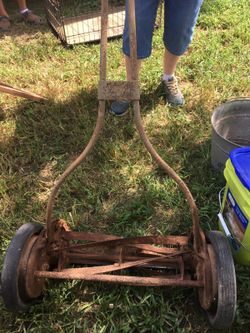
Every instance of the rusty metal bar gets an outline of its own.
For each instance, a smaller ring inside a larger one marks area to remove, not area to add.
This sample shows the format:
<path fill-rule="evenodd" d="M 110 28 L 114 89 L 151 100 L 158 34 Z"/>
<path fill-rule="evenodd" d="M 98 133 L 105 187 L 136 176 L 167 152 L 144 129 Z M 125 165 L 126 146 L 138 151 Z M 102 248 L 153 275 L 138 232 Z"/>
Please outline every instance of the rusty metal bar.
<path fill-rule="evenodd" d="M 180 269 L 181 278 L 184 278 L 185 272 L 185 265 L 184 260 L 182 255 L 177 258 L 178 260 L 179 265 Z"/>
<path fill-rule="evenodd" d="M 119 271 L 130 268 L 139 267 L 146 264 L 153 262 L 157 262 L 161 260 L 163 258 L 151 257 L 142 258 L 138 259 L 140 260 L 135 260 L 122 263 L 116 263 L 107 265 L 97 266 L 88 267 L 74 268 L 66 268 L 61 271 L 65 273 L 69 273 L 71 272 L 75 274 L 77 273 L 89 275 L 96 274 L 111 273 L 109 272 Z"/>
<path fill-rule="evenodd" d="M 62 232 L 61 236 L 66 240 L 75 240 L 94 241 L 105 241 L 117 239 L 120 239 L 121 237 L 110 235 L 98 233 L 83 232 L 65 231 L 66 232 Z"/>
<path fill-rule="evenodd" d="M 74 263 L 74 259 L 94 259 L 100 262 L 102 261 L 106 262 L 107 261 L 114 262 L 118 262 L 119 260 L 119 255 L 110 253 L 106 254 L 106 253 L 102 254 L 94 253 L 81 253 L 69 252 L 71 253 L 67 253 L 67 258 L 68 258 L 70 262 Z M 156 256 L 155 259 L 157 262 L 166 264 L 169 263 L 173 264 L 174 263 L 179 263 L 178 259 L 171 257 L 166 258 L 166 256 L 162 256 L 160 257 Z M 128 254 L 123 256 L 123 262 L 128 261 L 136 261 L 144 258 L 148 258 L 148 256 L 141 256 L 137 254 L 133 255 L 132 254 Z M 187 252 L 187 253 L 178 252 L 174 254 L 177 256 L 182 255 L 189 255 L 191 254 Z M 174 253 L 170 253 L 171 256 Z"/>
<path fill-rule="evenodd" d="M 119 255 L 101 255 L 85 254 L 87 255 L 79 254 L 69 254 L 67 257 L 67 264 L 75 264 L 88 265 L 95 266 L 106 265 L 110 263 L 119 263 Z M 163 269 L 164 271 L 173 270 L 177 270 L 183 273 L 184 269 L 190 271 L 194 271 L 193 267 L 189 265 L 189 261 L 185 262 L 185 268 L 184 266 L 184 262 L 181 263 L 178 259 L 179 257 L 175 258 L 168 258 L 164 259 L 160 258 L 157 261 L 143 264 L 139 267 L 150 268 Z M 141 260 L 142 257 L 138 256 L 130 256 L 128 255 L 124 258 L 123 262 L 130 261 L 134 261 Z M 183 267 L 180 265 L 183 264 Z"/>
<path fill-rule="evenodd" d="M 133 245 L 134 244 L 129 244 L 123 247 L 127 251 L 128 249 L 133 250 L 131 249 L 137 250 L 138 253 L 146 254 L 161 255 L 173 253 L 175 253 L 180 250 L 179 249 L 178 247 L 156 247 L 151 245 L 143 244 L 139 244 Z M 72 249 L 71 247 L 66 249 L 72 252 L 71 253 L 75 252 L 76 253 L 82 253 L 81 248 L 74 248 Z M 86 249 L 85 251 L 83 253 L 87 253 L 86 252 Z"/>
<path fill-rule="evenodd" d="M 64 248 L 60 248 L 60 250 L 63 250 L 79 248 L 88 248 L 103 247 L 120 246 L 124 246 L 134 244 L 148 244 L 167 245 L 184 246 L 188 245 L 189 237 L 185 236 L 143 236 L 141 237 L 120 238 L 116 239 L 108 240 L 96 242 L 81 244 L 72 245 Z M 54 252 L 57 249 L 53 249 Z"/>
<path fill-rule="evenodd" d="M 155 277 L 127 276 L 118 275 L 98 274 L 89 275 L 69 273 L 65 272 L 56 272 L 40 271 L 36 271 L 35 274 L 36 276 L 41 278 L 60 279 L 69 279 L 91 281 L 96 281 L 112 283 L 117 283 L 134 286 L 169 286 L 192 287 L 203 287 L 203 281 L 199 280 L 182 279 L 178 279 L 174 278 L 172 279 L 160 277 L 160 278 Z"/>
<path fill-rule="evenodd" d="M 107 71 L 107 37 L 108 17 L 108 1 L 106 0 L 101 0 L 101 36 L 100 55 L 100 81 L 106 81 Z"/>
<path fill-rule="evenodd" d="M 178 252 L 179 251 L 179 247 L 158 247 L 146 244 L 141 244 L 135 245 L 131 244 L 133 245 L 127 245 L 126 248 L 128 248 L 140 250 L 140 253 L 159 255 L 174 253 Z"/>
<path fill-rule="evenodd" d="M 142 245 L 147 244 L 169 245 L 184 246 L 188 245 L 190 238 L 187 236 L 171 236 L 173 235 L 165 236 L 147 236 L 129 237 L 125 238 L 113 235 L 107 235 L 98 233 L 78 232 L 69 231 L 65 231 L 61 233 L 61 234 L 64 239 L 69 240 L 93 240 L 97 244 L 103 243 L 111 246 L 118 245 L 129 245 L 138 244 Z"/>
<path fill-rule="evenodd" d="M 135 0 L 129 0 L 128 3 L 128 20 L 129 34 L 130 54 L 131 69 L 134 69 L 131 71 L 132 81 L 138 81 L 138 72 L 137 68 L 138 64 L 137 55 L 137 48 L 136 29 L 135 9 Z"/>
<path fill-rule="evenodd" d="M 173 259 L 169 259 L 165 262 L 153 263 L 155 262 L 143 264 L 139 267 L 131 267 L 130 270 L 134 269 L 137 271 L 143 270 L 149 272 L 150 269 L 150 275 L 155 275 L 155 273 L 153 273 L 153 269 L 157 271 L 161 270 L 161 275 L 165 275 L 169 276 L 169 272 L 172 271 L 180 271 L 180 269 L 178 261 Z M 101 259 L 99 262 L 98 258 L 94 259 L 78 258 L 75 257 L 71 259 L 68 258 L 67 264 L 94 266 L 99 266 L 108 265 L 108 264 L 117 262 L 118 264 L 118 258 L 113 258 L 117 260 L 111 260 L 113 256 L 107 256 L 107 260 L 105 261 Z M 195 269 L 189 265 L 186 265 L 185 269 L 188 271 L 195 273 Z M 133 260 L 134 258 L 130 258 L 128 257 L 129 260 Z M 140 259 L 140 257 L 139 257 L 134 259 Z M 57 271 L 62 271 L 58 269 Z"/>

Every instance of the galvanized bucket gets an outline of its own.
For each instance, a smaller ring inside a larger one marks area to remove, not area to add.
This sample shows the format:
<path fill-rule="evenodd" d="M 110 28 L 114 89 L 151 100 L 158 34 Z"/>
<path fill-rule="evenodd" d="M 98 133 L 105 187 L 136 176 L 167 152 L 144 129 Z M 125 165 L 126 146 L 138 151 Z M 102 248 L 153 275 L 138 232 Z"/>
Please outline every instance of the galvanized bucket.
<path fill-rule="evenodd" d="M 242 98 L 238 99 L 232 100 L 223 104 L 216 108 L 211 117 L 212 129 L 211 156 L 211 161 L 213 168 L 221 172 L 224 170 L 226 161 L 229 157 L 230 151 L 235 148 L 245 146 L 250 146 L 250 98 Z"/>

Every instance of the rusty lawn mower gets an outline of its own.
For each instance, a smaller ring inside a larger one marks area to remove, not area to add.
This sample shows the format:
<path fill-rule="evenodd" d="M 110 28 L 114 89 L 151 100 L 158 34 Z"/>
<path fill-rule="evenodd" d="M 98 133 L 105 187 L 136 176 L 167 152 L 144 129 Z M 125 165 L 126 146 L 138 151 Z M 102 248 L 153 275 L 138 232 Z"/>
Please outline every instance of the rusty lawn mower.
<path fill-rule="evenodd" d="M 137 71 L 133 70 L 133 77 L 131 81 L 106 81 L 108 1 L 102 0 L 101 28 L 100 81 L 98 95 L 99 104 L 97 122 L 91 138 L 84 150 L 64 172 L 57 181 L 54 186 L 48 201 L 46 215 L 46 227 L 39 224 L 27 223 L 20 227 L 13 238 L 7 250 L 2 271 L 2 295 L 6 308 L 11 311 L 24 311 L 42 298 L 45 279 L 72 279 L 88 281 L 98 281 L 136 286 L 169 286 L 192 287 L 197 289 L 200 305 L 206 312 L 211 326 L 217 329 L 229 328 L 234 319 L 236 304 L 236 281 L 234 264 L 227 240 L 220 231 L 210 231 L 205 234 L 200 226 L 198 210 L 192 195 L 186 185 L 170 166 L 160 157 L 148 139 L 144 130 L 140 113 L 140 96 Z M 65 221 L 53 218 L 53 209 L 58 192 L 65 180 L 83 161 L 96 143 L 104 123 L 106 100 L 124 100 L 129 99 L 133 102 L 134 120 L 140 136 L 146 148 L 158 164 L 168 175 L 174 179 L 183 193 L 189 206 L 193 225 L 189 236 L 160 236 L 156 235 L 126 238 L 98 233 L 78 232 L 71 231 Z M 131 64 L 136 70 L 137 60 L 136 30 L 134 0 L 129 0 L 128 18 L 130 33 Z M 130 276 L 132 270 L 137 273 Z M 125 275 L 122 271 L 129 269 Z"/>

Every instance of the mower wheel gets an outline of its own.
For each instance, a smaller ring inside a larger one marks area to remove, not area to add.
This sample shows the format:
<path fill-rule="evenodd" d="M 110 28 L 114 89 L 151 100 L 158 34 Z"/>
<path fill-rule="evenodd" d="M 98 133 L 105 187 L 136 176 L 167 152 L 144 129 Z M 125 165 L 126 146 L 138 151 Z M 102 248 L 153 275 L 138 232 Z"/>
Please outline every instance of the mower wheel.
<path fill-rule="evenodd" d="M 28 261 L 34 243 L 43 228 L 40 224 L 34 223 L 28 223 L 21 226 L 17 231 L 15 235 L 12 239 L 6 252 L 1 275 L 1 291 L 5 306 L 10 311 L 15 312 L 27 310 L 32 303 L 40 297 L 31 298 L 27 295 L 24 280 L 28 267 Z"/>
<path fill-rule="evenodd" d="M 216 329 L 226 329 L 230 327 L 233 322 L 235 314 L 236 308 L 237 289 L 236 284 L 236 279 L 234 263 L 230 247 L 226 238 L 221 232 L 217 231 L 209 231 L 206 236 L 209 243 L 211 243 L 215 256 L 216 267 L 217 275 L 217 292 L 214 298 L 213 302 L 211 306 L 207 311 L 209 321 L 212 327 Z"/>

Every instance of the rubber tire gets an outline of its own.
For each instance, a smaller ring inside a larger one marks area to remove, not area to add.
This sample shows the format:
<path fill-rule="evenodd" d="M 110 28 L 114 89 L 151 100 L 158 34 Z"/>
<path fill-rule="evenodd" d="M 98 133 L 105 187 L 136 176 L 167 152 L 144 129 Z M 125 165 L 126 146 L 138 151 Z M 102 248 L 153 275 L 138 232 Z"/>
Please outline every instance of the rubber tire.
<path fill-rule="evenodd" d="M 228 329 L 232 324 L 234 320 L 236 308 L 237 294 L 236 276 L 235 271 L 234 263 L 230 247 L 226 238 L 221 232 L 217 231 L 211 231 L 206 234 L 207 238 L 211 244 L 215 253 L 216 259 L 217 273 L 218 291 L 216 300 L 217 304 L 213 304 L 213 305 L 207 312 L 208 318 L 210 323 L 213 328 L 218 329 Z"/>
<path fill-rule="evenodd" d="M 22 300 L 19 291 L 18 278 L 18 268 L 23 249 L 27 240 L 33 235 L 40 233 L 43 228 L 43 226 L 37 223 L 27 223 L 20 227 L 11 241 L 6 252 L 1 277 L 1 291 L 3 299 L 5 305 L 8 310 L 13 312 L 26 311 L 34 301 L 33 299 L 29 302 Z"/>

